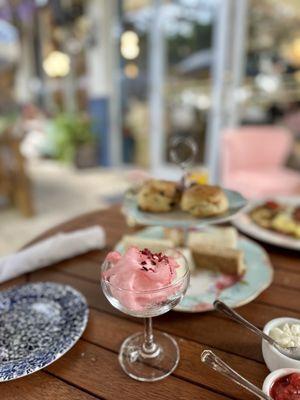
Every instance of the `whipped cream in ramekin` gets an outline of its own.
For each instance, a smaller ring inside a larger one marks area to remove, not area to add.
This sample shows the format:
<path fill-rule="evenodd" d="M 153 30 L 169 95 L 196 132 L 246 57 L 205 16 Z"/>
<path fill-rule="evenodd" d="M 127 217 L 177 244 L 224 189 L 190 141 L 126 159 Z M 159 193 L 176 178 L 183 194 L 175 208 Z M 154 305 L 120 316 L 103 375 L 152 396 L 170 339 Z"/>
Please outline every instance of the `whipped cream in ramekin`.
<path fill-rule="evenodd" d="M 280 325 L 275 327 L 270 330 L 269 335 L 280 345 L 285 348 L 292 347 L 300 347 L 300 324 L 294 323 L 288 324 L 290 323 L 286 323 L 282 325 Z"/>

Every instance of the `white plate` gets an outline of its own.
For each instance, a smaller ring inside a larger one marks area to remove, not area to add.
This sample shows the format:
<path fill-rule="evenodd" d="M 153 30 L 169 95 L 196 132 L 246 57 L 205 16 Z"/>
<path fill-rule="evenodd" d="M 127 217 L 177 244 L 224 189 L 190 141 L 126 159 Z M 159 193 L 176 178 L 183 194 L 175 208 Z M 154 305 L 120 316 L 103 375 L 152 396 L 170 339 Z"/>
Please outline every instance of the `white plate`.
<path fill-rule="evenodd" d="M 248 214 L 251 210 L 261 204 L 265 201 L 270 200 L 292 206 L 300 205 L 300 197 L 270 197 L 269 198 L 252 201 L 246 209 L 244 213 L 239 215 L 232 223 L 241 231 L 250 236 L 256 239 L 279 247 L 297 250 L 300 251 L 300 239 L 298 239 L 275 232 L 265 229 L 253 222 Z"/>

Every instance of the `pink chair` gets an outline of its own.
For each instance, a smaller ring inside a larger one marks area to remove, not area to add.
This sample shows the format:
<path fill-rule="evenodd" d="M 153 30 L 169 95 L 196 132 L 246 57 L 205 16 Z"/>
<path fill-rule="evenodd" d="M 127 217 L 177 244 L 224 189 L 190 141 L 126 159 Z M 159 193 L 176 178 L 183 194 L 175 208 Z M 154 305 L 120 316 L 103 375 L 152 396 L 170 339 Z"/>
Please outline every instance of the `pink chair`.
<path fill-rule="evenodd" d="M 284 163 L 291 149 L 292 143 L 292 135 L 284 128 L 272 126 L 250 126 L 248 127 L 240 127 L 228 130 L 223 135 L 221 151 L 221 170 L 222 184 L 226 187 L 239 191 L 249 198 L 254 198 L 277 195 L 293 195 L 300 194 L 300 173 L 285 167 Z"/>

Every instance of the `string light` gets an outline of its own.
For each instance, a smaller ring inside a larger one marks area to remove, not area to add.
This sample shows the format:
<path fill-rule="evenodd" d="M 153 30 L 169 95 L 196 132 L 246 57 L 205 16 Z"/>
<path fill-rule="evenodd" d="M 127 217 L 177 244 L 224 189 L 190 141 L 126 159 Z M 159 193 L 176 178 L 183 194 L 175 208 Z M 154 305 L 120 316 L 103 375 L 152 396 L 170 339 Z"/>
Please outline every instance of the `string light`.
<path fill-rule="evenodd" d="M 125 31 L 121 36 L 121 53 L 124 58 L 130 60 L 137 58 L 140 52 L 139 42 L 139 38 L 137 34 L 133 31 Z"/>
<path fill-rule="evenodd" d="M 59 51 L 52 51 L 46 58 L 43 63 L 43 67 L 46 73 L 49 77 L 65 77 L 70 71 L 70 59 L 68 55 Z"/>

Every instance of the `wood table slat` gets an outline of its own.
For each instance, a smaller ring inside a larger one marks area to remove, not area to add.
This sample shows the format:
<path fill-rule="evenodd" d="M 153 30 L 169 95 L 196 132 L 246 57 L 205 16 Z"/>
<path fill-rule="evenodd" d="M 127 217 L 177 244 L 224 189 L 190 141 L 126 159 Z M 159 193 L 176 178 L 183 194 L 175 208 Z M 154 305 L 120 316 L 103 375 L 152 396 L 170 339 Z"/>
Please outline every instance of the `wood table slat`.
<path fill-rule="evenodd" d="M 289 271 L 299 273 L 299 256 L 298 252 L 290 251 L 281 249 L 280 252 L 277 248 L 276 251 L 273 249 L 269 252 L 268 253 L 271 261 L 274 267 L 285 271 Z"/>
<path fill-rule="evenodd" d="M 272 285 L 260 295 L 257 301 L 274 306 L 277 306 L 292 311 L 299 312 L 300 295 L 299 290 L 290 287 L 288 290 L 288 288 Z"/>
<path fill-rule="evenodd" d="M 50 375 L 44 372 L 38 372 L 27 377 L 12 381 L 0 384 L 0 396 L 1 400 L 59 400 L 57 399 L 66 400 L 91 400 L 100 399 L 100 397 L 96 397 L 89 394 Z"/>
<path fill-rule="evenodd" d="M 201 345 L 175 336 L 178 342 L 180 348 L 181 358 L 179 366 L 174 373 L 175 376 L 206 386 L 214 388 L 217 391 L 223 390 L 219 388 L 226 388 L 225 395 L 229 395 L 238 399 L 241 391 L 237 385 L 227 385 L 228 381 L 227 378 L 216 377 L 216 373 L 212 371 L 199 361 L 202 350 L 208 349 L 215 350 L 210 347 Z M 93 310 L 91 310 L 91 318 L 83 337 L 88 341 L 113 351 L 117 353 L 123 340 L 130 335 L 142 330 L 141 325 L 134 321 L 124 320 L 120 324 L 120 318 Z M 258 386 L 262 386 L 263 381 L 267 373 L 267 368 L 262 368 L 261 364 L 254 361 L 230 354 L 224 352 L 216 351 L 218 355 L 227 362 L 234 368 Z M 243 399 L 251 399 L 254 397 L 246 392 L 243 395 Z"/>
<path fill-rule="evenodd" d="M 262 329 L 266 323 L 272 319 L 283 317 L 300 318 L 300 313 L 294 311 L 288 310 L 278 307 L 266 304 L 262 304 L 255 301 L 246 305 L 245 305 L 238 309 L 238 312 L 244 317 L 253 323 L 257 326 Z M 224 319 L 227 317 L 223 317 Z"/>
<path fill-rule="evenodd" d="M 294 289 L 300 291 L 300 274 L 298 273 L 283 270 L 277 269 L 274 278 L 274 284 L 285 287 Z M 300 270 L 300 266 L 299 264 L 299 268 Z"/>
<path fill-rule="evenodd" d="M 61 378 L 84 389 L 108 400 L 122 400 L 126 399 L 139 400 L 146 398 L 149 400 L 188 399 L 217 400 L 228 399 L 228 397 L 220 395 L 188 382 L 171 376 L 164 380 L 153 383 L 142 383 L 128 378 L 123 372 L 118 363 L 118 358 L 111 352 L 98 346 L 85 342 L 81 340 L 72 350 L 54 364 L 47 368 L 52 374 Z"/>
<path fill-rule="evenodd" d="M 99 282 L 100 278 L 101 258 L 104 255 L 98 254 L 99 260 L 96 261 L 92 258 L 87 258 L 86 255 L 82 255 L 78 256 L 75 260 L 71 259 L 61 262 L 52 267 L 52 271 L 54 269 L 59 272 L 70 274 L 76 277 L 86 279 L 93 282 Z"/>
<path fill-rule="evenodd" d="M 11 287 L 23 284 L 27 282 L 27 277 L 23 276 L 20 276 L 22 277 L 15 278 L 1 284 L 1 290 L 3 290 L 11 288 Z"/>

